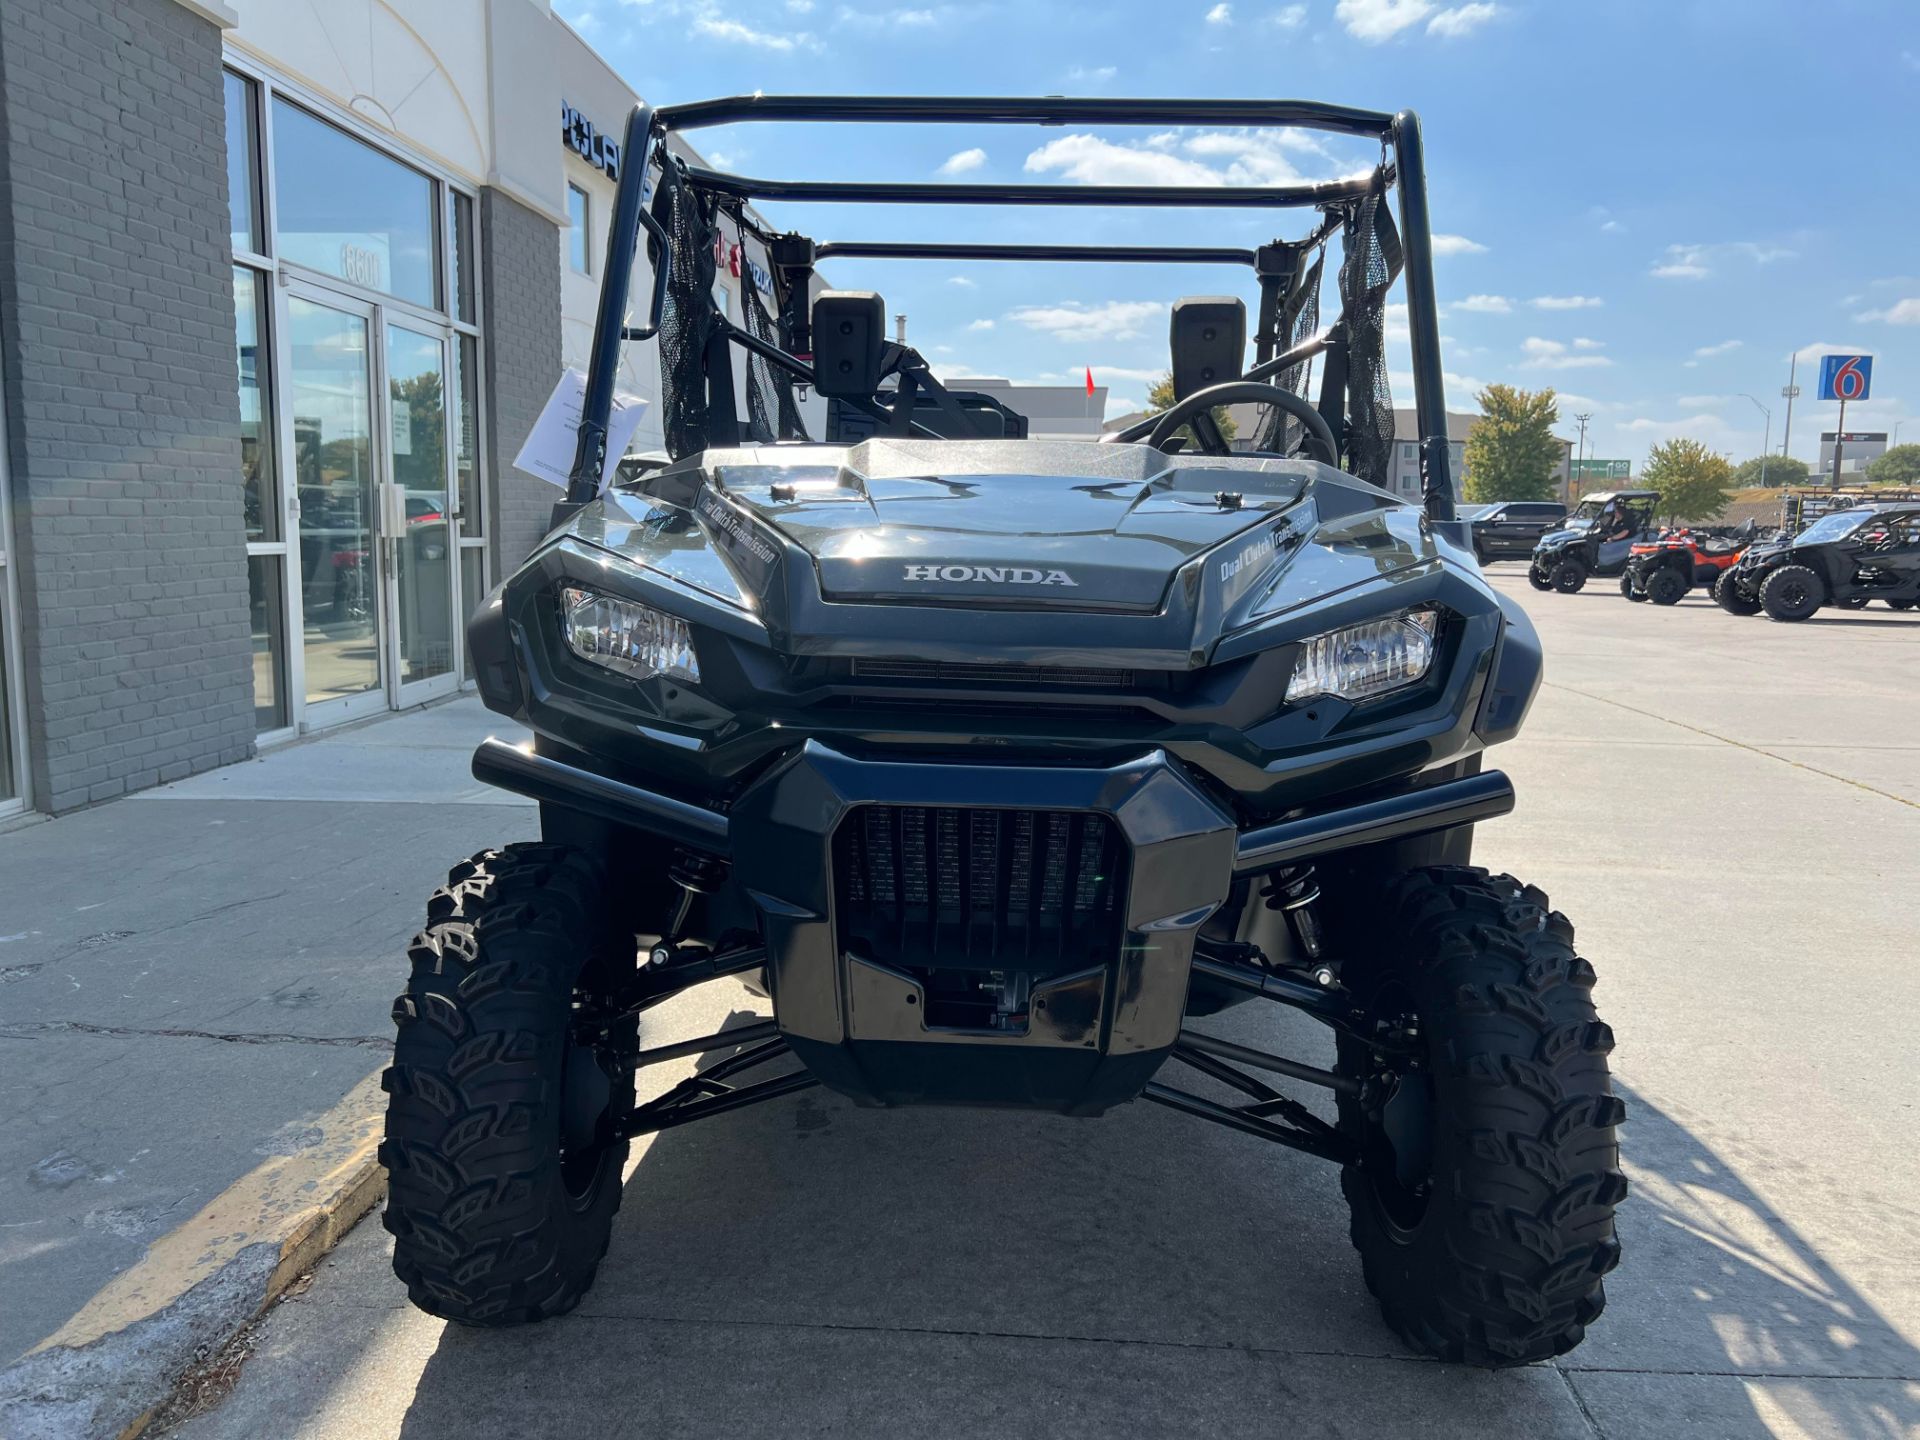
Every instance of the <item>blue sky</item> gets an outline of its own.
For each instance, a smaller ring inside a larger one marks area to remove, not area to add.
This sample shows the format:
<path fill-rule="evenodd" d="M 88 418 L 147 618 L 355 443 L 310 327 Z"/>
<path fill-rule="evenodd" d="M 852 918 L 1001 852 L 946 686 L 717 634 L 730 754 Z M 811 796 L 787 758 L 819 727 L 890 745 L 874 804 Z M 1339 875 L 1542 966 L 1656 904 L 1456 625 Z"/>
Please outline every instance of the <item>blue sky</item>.
<path fill-rule="evenodd" d="M 1915 0 L 1241 0 L 1091 6 L 914 0 L 860 5 L 814 0 L 555 0 L 555 9 L 656 104 L 741 92 L 1294 96 L 1421 113 L 1426 132 L 1437 265 L 1451 409 L 1493 380 L 1560 391 L 1565 435 L 1573 412 L 1590 412 L 1589 454 L 1642 461 L 1652 441 L 1685 433 L 1741 460 L 1760 451 L 1764 420 L 1744 392 L 1772 409 L 1772 446 L 1780 447 L 1789 354 L 1802 354 L 1791 450 L 1809 460 L 1835 408 L 1817 403 L 1807 358 L 1829 348 L 1875 354 L 1874 398 L 1849 407 L 1847 428 L 1920 431 L 1920 10 Z M 1118 412 L 1133 407 L 1166 363 L 1166 306 L 1179 295 L 1234 290 L 1253 302 L 1252 277 L 1236 269 L 843 262 L 828 272 L 833 284 L 881 290 L 917 345 L 947 371 L 1066 382 L 1091 365 Z M 1363 144 L 1282 134 L 912 126 L 736 126 L 691 137 L 715 161 L 757 176 L 923 180 L 947 173 L 978 181 L 1255 183 L 1350 174 L 1375 158 Z M 763 206 L 773 220 L 825 239 L 917 238 L 1257 244 L 1301 223 L 1272 213 L 812 206 Z"/>

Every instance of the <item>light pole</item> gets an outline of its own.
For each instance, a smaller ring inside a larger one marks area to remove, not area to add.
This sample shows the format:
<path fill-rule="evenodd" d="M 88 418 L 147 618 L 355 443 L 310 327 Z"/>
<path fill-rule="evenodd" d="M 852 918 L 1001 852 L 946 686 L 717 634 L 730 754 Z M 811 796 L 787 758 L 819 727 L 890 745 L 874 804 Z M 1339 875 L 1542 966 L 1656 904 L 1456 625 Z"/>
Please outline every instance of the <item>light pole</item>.
<path fill-rule="evenodd" d="M 1789 382 L 1780 392 L 1786 403 L 1782 453 L 1784 457 L 1790 453 L 1791 422 L 1793 402 L 1800 394 L 1800 388 L 1795 382 L 1797 366 L 1797 351 L 1790 359 L 1790 371 Z"/>
<path fill-rule="evenodd" d="M 1770 410 L 1754 397 L 1742 391 L 1742 398 L 1748 398 L 1765 416 L 1766 423 L 1761 454 L 1760 485 L 1764 488 L 1766 484 L 1765 478 L 1767 457 L 1770 449 L 1770 425 L 1771 419 Z"/>
<path fill-rule="evenodd" d="M 1574 473 L 1584 452 L 1585 438 L 1588 424 L 1592 417 L 1591 412 L 1583 414 L 1577 414 L 1573 417 L 1578 424 L 1579 434 L 1575 465 L 1570 467 L 1568 493 L 1568 502 L 1572 504 L 1578 492 Z"/>

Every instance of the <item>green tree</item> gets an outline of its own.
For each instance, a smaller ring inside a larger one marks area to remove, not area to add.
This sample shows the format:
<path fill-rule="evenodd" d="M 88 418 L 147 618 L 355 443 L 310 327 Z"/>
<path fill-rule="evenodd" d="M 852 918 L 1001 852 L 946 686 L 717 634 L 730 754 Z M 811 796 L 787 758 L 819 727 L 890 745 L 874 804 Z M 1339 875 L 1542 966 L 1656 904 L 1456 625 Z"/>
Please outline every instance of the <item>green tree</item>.
<path fill-rule="evenodd" d="M 1553 499 L 1555 476 L 1566 447 L 1551 431 L 1559 418 L 1556 396 L 1551 387 L 1533 393 L 1502 384 L 1492 384 L 1476 396 L 1482 415 L 1465 442 L 1466 501 L 1477 503 Z"/>
<path fill-rule="evenodd" d="M 1906 486 L 1920 486 L 1920 444 L 1908 443 L 1892 447 L 1870 463 L 1866 469 L 1866 477 L 1870 483 Z"/>
<path fill-rule="evenodd" d="M 1172 377 L 1170 371 L 1152 384 L 1147 395 L 1146 411 L 1150 414 L 1159 414 L 1173 407 L 1175 400 Z M 1224 439 L 1231 441 L 1237 436 L 1237 425 L 1227 407 L 1213 407 L 1212 415 Z M 1191 436 L 1187 427 L 1182 427 L 1176 434 L 1187 437 L 1191 444 Z"/>
<path fill-rule="evenodd" d="M 1733 470 L 1727 460 L 1696 440 L 1681 437 L 1652 446 L 1642 476 L 1645 486 L 1661 491 L 1661 503 L 1671 524 L 1680 521 L 1707 520 L 1716 517 L 1726 505 L 1733 482 Z"/>
<path fill-rule="evenodd" d="M 1809 480 L 1809 466 L 1805 461 L 1782 455 L 1768 455 L 1747 460 L 1733 470 L 1733 483 L 1736 489 L 1759 488 L 1763 484 L 1769 488 L 1806 485 Z"/>

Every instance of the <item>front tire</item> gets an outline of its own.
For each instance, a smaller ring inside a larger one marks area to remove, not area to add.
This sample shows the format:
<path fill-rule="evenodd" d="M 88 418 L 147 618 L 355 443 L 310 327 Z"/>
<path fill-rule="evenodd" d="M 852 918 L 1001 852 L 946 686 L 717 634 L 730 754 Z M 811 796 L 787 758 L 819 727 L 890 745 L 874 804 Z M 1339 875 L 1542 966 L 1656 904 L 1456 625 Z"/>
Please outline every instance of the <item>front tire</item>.
<path fill-rule="evenodd" d="M 1552 587 L 1560 593 L 1571 594 L 1579 592 L 1587 582 L 1588 574 L 1586 566 L 1577 559 L 1568 559 L 1560 561 L 1552 573 Z"/>
<path fill-rule="evenodd" d="M 1770 573 L 1760 588 L 1759 600 L 1770 619 L 1782 622 L 1804 621 L 1818 610 L 1824 598 L 1824 588 L 1817 574 L 1810 567 L 1799 565 L 1785 565 Z"/>
<path fill-rule="evenodd" d="M 1611 1092 L 1606 1059 L 1614 1040 L 1590 1002 L 1595 972 L 1574 950 L 1572 928 L 1538 890 L 1478 869 L 1450 867 L 1410 872 L 1388 887 L 1385 903 L 1354 904 L 1347 976 L 1380 1035 L 1398 1028 L 1411 1044 L 1411 1056 L 1342 1033 L 1337 1068 L 1366 1084 L 1360 1097 L 1340 1097 L 1340 1124 L 1361 1145 L 1361 1159 L 1342 1170 L 1354 1246 L 1388 1325 L 1409 1345 L 1445 1360 L 1498 1368 L 1544 1360 L 1573 1349 L 1605 1306 L 1603 1278 L 1620 1259 L 1613 1211 L 1626 1192 L 1615 1132 L 1626 1108 Z"/>
<path fill-rule="evenodd" d="M 390 1174 L 385 1224 L 395 1237 L 394 1268 L 416 1307 L 473 1326 L 503 1326 L 546 1318 L 573 1309 L 594 1280 L 620 1199 L 628 1142 L 614 1127 L 633 1106 L 634 1081 L 575 1034 L 576 1007 L 610 994 L 633 960 L 608 922 L 600 869 L 583 853 L 553 844 L 523 844 L 483 853 L 455 868 L 428 902 L 428 925 L 409 948 L 413 975 L 394 1007 L 397 1035 L 393 1064 L 382 1079 L 390 1098 L 381 1160 Z M 629 1018 L 609 1034 L 610 1049 L 631 1048 L 637 1024 Z"/>
<path fill-rule="evenodd" d="M 1552 581 L 1549 573 L 1536 563 L 1529 566 L 1528 579 L 1531 586 L 1538 591 L 1549 591 L 1552 587 Z"/>
<path fill-rule="evenodd" d="M 1761 609 L 1759 602 L 1743 593 L 1735 581 L 1731 567 L 1716 580 L 1711 591 L 1712 597 L 1721 608 L 1731 614 L 1742 616 L 1752 616 Z"/>
<path fill-rule="evenodd" d="M 1622 596 L 1631 602 L 1638 603 L 1645 602 L 1648 597 L 1646 593 L 1635 588 L 1633 575 L 1631 571 L 1622 572 L 1620 580 L 1620 589 Z"/>
<path fill-rule="evenodd" d="M 1663 567 L 1647 578 L 1645 595 L 1652 603 L 1662 606 L 1675 605 L 1687 592 L 1689 587 L 1686 581 L 1670 567 Z"/>

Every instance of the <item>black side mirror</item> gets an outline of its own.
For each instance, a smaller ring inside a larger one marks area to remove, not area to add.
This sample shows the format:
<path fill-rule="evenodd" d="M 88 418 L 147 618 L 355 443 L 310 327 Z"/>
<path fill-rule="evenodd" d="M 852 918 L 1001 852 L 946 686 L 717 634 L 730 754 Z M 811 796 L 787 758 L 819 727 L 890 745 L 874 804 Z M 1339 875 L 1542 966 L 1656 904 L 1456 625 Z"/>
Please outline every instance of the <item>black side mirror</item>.
<path fill-rule="evenodd" d="M 872 396 L 880 383 L 885 336 L 885 302 L 878 293 L 826 291 L 815 300 L 812 314 L 815 373 L 819 392 L 827 397 L 866 398 Z"/>
<path fill-rule="evenodd" d="M 1170 329 L 1173 392 L 1176 403 L 1205 388 L 1239 379 L 1243 374 L 1246 342 L 1246 307 L 1237 297 L 1187 297 L 1174 303 Z"/>

